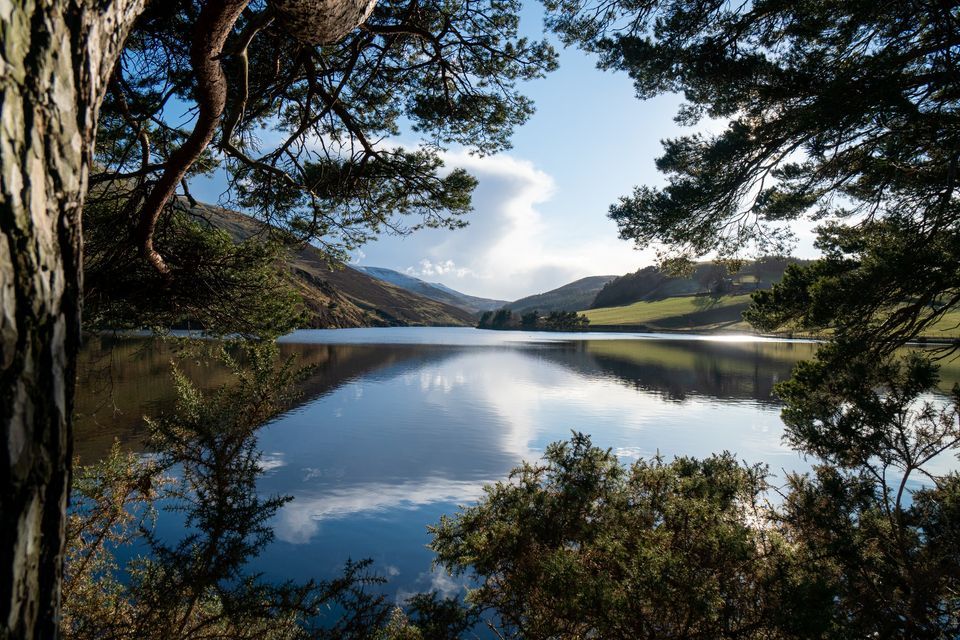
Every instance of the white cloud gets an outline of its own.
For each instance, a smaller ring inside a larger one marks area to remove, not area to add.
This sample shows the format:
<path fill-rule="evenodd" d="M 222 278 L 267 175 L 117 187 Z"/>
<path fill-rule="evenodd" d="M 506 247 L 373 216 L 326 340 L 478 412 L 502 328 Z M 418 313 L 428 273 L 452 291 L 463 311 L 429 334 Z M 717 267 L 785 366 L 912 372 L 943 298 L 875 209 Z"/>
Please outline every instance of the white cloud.
<path fill-rule="evenodd" d="M 426 587 L 420 591 L 403 589 L 397 591 L 395 599 L 397 604 L 402 606 L 406 601 L 420 593 L 435 591 L 443 598 L 450 598 L 459 595 L 467 586 L 459 582 L 444 569 L 435 566 L 430 572 L 420 573 L 415 585 Z"/>
<path fill-rule="evenodd" d="M 641 447 L 630 446 L 632 447 L 618 447 L 614 450 L 614 454 L 619 458 L 624 459 L 639 459 L 647 454 Z"/>
<path fill-rule="evenodd" d="M 448 152 L 444 156 L 447 166 L 465 168 L 480 181 L 473 197 L 474 211 L 467 216 L 468 226 L 461 230 L 423 230 L 406 237 L 385 237 L 366 246 L 366 264 L 401 270 L 412 276 L 430 278 L 469 294 L 510 300 L 545 291 L 589 275 L 627 273 L 650 261 L 626 243 L 617 239 L 615 225 L 606 220 L 602 211 L 591 213 L 596 219 L 572 221 L 552 213 L 550 204 L 558 188 L 552 177 L 529 162 L 506 154 L 478 157 L 463 153 Z"/>
<path fill-rule="evenodd" d="M 432 590 L 439 592 L 442 596 L 448 598 L 458 594 L 463 590 L 463 586 L 459 583 L 445 570 L 441 568 L 435 568 L 432 572 L 430 584 Z"/>
<path fill-rule="evenodd" d="M 345 487 L 328 487 L 319 495 L 295 494 L 294 499 L 282 507 L 274 524 L 274 530 L 278 540 L 294 544 L 307 544 L 319 531 L 320 522 L 389 509 L 413 509 L 438 502 L 471 503 L 482 495 L 483 480 L 459 480 L 431 477 L 424 479 L 396 484 L 384 483 L 359 484 Z"/>
<path fill-rule="evenodd" d="M 448 259 L 434 262 L 429 259 L 420 259 L 418 267 L 407 267 L 404 271 L 409 275 L 417 277 L 430 277 L 446 275 L 453 275 L 460 278 L 475 274 L 471 269 L 458 267 L 453 260 Z"/>
<path fill-rule="evenodd" d="M 284 458 L 284 454 L 281 452 L 263 453 L 258 462 L 258 464 L 262 472 L 268 473 L 284 466 L 287 464 Z"/>

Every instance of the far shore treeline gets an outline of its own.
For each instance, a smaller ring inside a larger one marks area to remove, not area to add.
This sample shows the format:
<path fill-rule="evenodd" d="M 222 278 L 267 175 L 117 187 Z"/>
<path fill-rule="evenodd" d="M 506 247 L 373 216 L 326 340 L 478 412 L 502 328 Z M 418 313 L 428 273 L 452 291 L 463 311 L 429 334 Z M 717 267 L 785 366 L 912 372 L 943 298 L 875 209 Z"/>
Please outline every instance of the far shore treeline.
<path fill-rule="evenodd" d="M 535 310 L 519 315 L 508 309 L 502 309 L 495 311 L 487 311 L 482 314 L 476 328 L 485 329 L 508 330 L 549 331 L 583 331 L 588 328 L 589 320 L 584 316 L 572 311 L 554 311 L 542 316 L 539 311 Z"/>

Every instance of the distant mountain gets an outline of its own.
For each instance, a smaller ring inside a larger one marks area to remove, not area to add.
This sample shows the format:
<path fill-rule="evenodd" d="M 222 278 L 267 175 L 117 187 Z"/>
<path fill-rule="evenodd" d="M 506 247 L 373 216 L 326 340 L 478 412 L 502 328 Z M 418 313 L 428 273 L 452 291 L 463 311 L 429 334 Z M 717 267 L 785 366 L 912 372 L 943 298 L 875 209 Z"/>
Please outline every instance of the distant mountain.
<path fill-rule="evenodd" d="M 294 277 L 294 284 L 302 296 L 311 316 L 309 323 L 310 328 L 332 328 L 374 326 L 472 326 L 476 322 L 470 313 L 461 308 L 432 299 L 350 268 L 341 263 L 329 264 L 324 254 L 318 248 L 309 245 L 291 251 L 289 265 Z M 239 240 L 262 233 L 264 229 L 261 223 L 241 213 L 207 205 L 198 205 L 195 209 L 196 216 Z"/>
<path fill-rule="evenodd" d="M 617 277 L 612 275 L 592 276 L 581 279 L 547 292 L 522 298 L 506 305 L 505 308 L 517 313 L 521 314 L 536 310 L 541 312 L 562 311 L 577 311 L 589 308 L 593 302 L 596 295 L 607 283 Z"/>
<path fill-rule="evenodd" d="M 431 283 L 387 268 L 349 265 L 354 269 L 362 272 L 370 276 L 439 302 L 445 303 L 465 310 L 474 313 L 501 308 L 507 301 L 490 299 L 464 294 L 440 283 Z"/>
<path fill-rule="evenodd" d="M 667 274 L 655 267 L 645 267 L 634 273 L 624 275 L 611 280 L 597 293 L 589 308 L 604 308 L 628 305 L 634 302 L 660 300 L 668 298 L 701 294 L 736 295 L 767 288 L 781 279 L 788 264 L 802 264 L 807 261 L 790 258 L 771 257 L 748 262 L 736 273 L 730 273 L 723 265 L 711 262 L 697 263 L 689 275 L 675 276 Z"/>

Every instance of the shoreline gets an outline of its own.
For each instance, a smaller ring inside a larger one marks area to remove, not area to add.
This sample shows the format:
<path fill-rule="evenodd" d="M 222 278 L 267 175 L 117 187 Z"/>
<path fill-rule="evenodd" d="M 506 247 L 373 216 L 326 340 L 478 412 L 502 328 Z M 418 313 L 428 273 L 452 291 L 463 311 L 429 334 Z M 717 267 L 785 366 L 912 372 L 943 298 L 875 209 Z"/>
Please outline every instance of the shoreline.
<path fill-rule="evenodd" d="M 689 335 L 694 334 L 707 336 L 716 335 L 738 335 L 761 338 L 813 341 L 820 342 L 828 340 L 828 336 L 800 332 L 762 333 L 746 329 L 731 329 L 719 327 L 660 328 L 642 324 L 601 325 L 589 325 L 583 329 L 562 331 L 569 333 L 629 333 Z M 905 344 L 911 345 L 932 346 L 945 346 L 960 345 L 960 337 L 934 337 L 921 335 Z M 544 329 L 514 328 L 506 328 L 498 329 L 475 327 L 479 330 L 490 331 L 502 331 L 506 332 L 517 331 L 552 333 L 558 332 Z"/>

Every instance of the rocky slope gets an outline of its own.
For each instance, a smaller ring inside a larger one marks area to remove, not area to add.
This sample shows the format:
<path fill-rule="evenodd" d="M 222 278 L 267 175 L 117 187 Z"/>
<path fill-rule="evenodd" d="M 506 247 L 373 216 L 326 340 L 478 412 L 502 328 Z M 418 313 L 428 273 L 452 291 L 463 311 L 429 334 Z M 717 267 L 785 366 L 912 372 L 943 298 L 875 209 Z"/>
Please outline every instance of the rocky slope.
<path fill-rule="evenodd" d="M 295 286 L 302 296 L 310 316 L 308 324 L 309 328 L 335 328 L 373 326 L 471 326 L 476 322 L 469 311 L 431 299 L 368 275 L 337 262 L 331 264 L 320 250 L 310 245 L 290 250 L 289 266 Z M 241 213 L 207 205 L 199 205 L 195 208 L 196 216 L 225 231 L 238 240 L 267 232 L 259 222 Z"/>

